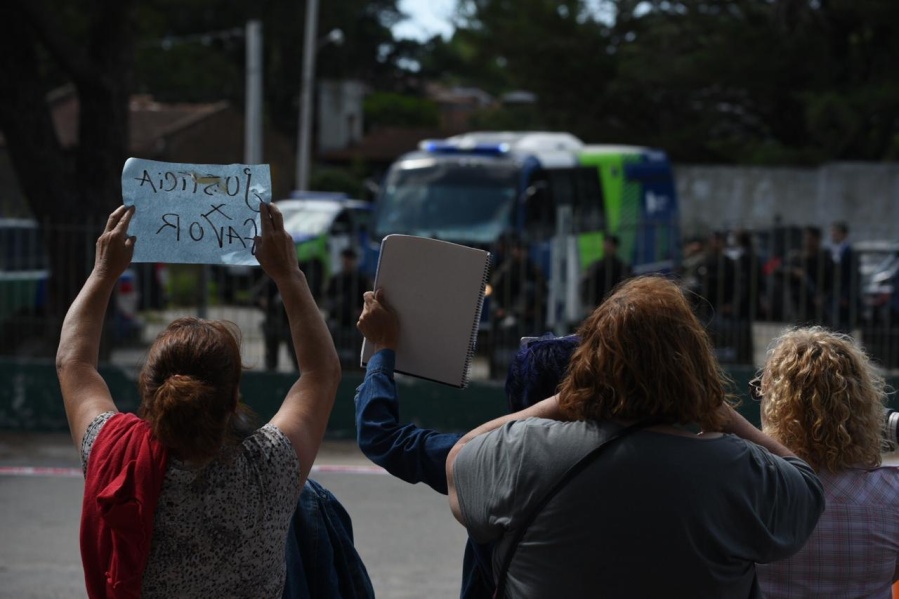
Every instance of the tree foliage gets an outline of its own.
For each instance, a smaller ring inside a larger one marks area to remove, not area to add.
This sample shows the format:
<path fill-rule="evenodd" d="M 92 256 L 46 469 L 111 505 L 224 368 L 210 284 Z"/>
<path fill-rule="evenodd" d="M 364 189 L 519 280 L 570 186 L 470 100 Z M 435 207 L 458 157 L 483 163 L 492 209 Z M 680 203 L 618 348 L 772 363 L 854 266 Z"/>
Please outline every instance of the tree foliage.
<path fill-rule="evenodd" d="M 142 41 L 136 64 L 135 79 L 140 89 L 162 99 L 204 101 L 228 100 L 238 106 L 243 106 L 245 49 L 243 29 L 249 20 L 256 19 L 262 23 L 265 113 L 274 125 L 285 132 L 296 134 L 305 28 L 305 3 L 287 0 L 262 0 L 252 3 L 227 3 L 216 0 L 153 0 L 143 3 L 139 34 Z M 315 66 L 317 79 L 356 79 L 378 89 L 398 89 L 403 85 L 402 71 L 398 66 L 408 51 L 408 45 L 395 41 L 389 27 L 401 18 L 396 0 L 344 0 L 340 2 L 319 1 L 318 38 Z M 340 28 L 344 41 L 340 44 L 326 42 L 327 33 Z"/>
<path fill-rule="evenodd" d="M 87 0 L 10 0 L 0 4 L 4 32 L 0 39 L 0 64 L 5 74 L 0 80 L 0 126 L 13 167 L 33 215 L 57 233 L 47 238 L 51 275 L 49 287 L 49 323 L 60 320 L 89 272 L 90 246 L 84 243 L 82 226 L 97 226 L 121 200 L 120 173 L 128 152 L 129 98 L 134 91 L 143 91 L 171 101 L 207 101 L 227 99 L 241 106 L 244 92 L 244 26 L 250 18 L 264 21 L 265 95 L 270 120 L 287 131 L 296 131 L 305 5 L 287 0 L 260 0 L 254 3 L 226 3 L 215 0 Z M 389 27 L 400 17 L 395 0 L 348 0 L 338 3 L 321 3 L 319 31 L 341 27 L 348 44 L 320 49 L 318 77 L 352 77 L 383 85 L 403 79 L 392 74 L 406 47 L 394 43 Z M 48 96 L 61 85 L 71 85 L 78 102 L 77 126 L 79 142 L 76 148 L 63 148 L 52 118 Z"/>
<path fill-rule="evenodd" d="M 432 101 L 415 96 L 390 92 L 374 92 L 367 96 L 364 101 L 365 122 L 367 127 L 385 126 L 404 127 L 437 127 L 439 123 L 439 114 L 436 104 Z"/>
<path fill-rule="evenodd" d="M 507 76 L 486 81 L 507 80 L 510 88 L 526 88 L 539 95 L 539 111 L 549 125 L 571 131 L 591 141 L 649 144 L 665 148 L 679 161 L 809 164 L 826 160 L 883 160 L 897 156 L 897 122 L 894 108 L 899 102 L 899 71 L 892 67 L 899 56 L 899 4 L 882 0 L 610 0 L 605 2 L 528 0 L 461 0 L 461 34 L 476 41 L 474 51 L 481 61 L 500 58 Z"/>

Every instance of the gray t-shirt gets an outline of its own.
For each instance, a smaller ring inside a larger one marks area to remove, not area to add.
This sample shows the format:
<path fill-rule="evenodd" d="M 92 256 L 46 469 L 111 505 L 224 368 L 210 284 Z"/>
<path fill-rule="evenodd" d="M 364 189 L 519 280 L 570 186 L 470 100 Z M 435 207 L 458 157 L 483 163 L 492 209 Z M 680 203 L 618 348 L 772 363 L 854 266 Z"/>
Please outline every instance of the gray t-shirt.
<path fill-rule="evenodd" d="M 287 529 L 301 492 L 299 462 L 292 444 L 276 426 L 267 424 L 250 435 L 238 446 L 224 450 L 216 459 L 202 467 L 192 468 L 170 457 L 155 515 L 151 552 L 143 578 L 141 595 L 144 599 L 165 598 L 281 598 L 285 578 L 285 552 Z M 98 416 L 89 426 L 82 442 L 82 462 L 85 473 L 91 449 L 99 431 L 114 413 L 108 412 Z"/>
<path fill-rule="evenodd" d="M 595 461 L 571 481 L 551 500 L 534 520 L 516 550 L 507 578 L 507 596 L 528 598 L 591 597 L 639 599 L 645 597 L 744 598 L 756 596 L 755 563 L 784 558 L 799 550 L 813 529 L 824 506 L 822 488 L 812 469 L 799 459 L 781 459 L 755 445 L 731 435 L 705 439 L 641 430 L 609 444 Z M 509 549 L 510 533 L 563 475 L 566 470 L 618 428 L 615 424 L 530 419 L 511 423 L 470 441 L 458 455 L 453 469 L 460 507 L 471 538 L 479 542 L 497 542 L 492 564 L 496 573 Z"/>

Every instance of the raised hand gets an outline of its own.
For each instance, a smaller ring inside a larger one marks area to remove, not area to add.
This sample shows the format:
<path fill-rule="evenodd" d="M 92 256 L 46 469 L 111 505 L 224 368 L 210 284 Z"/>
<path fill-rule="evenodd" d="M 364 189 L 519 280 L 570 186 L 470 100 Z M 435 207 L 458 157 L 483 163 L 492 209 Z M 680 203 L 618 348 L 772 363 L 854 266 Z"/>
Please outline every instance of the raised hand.
<path fill-rule="evenodd" d="M 379 349 L 395 349 L 399 334 L 399 322 L 396 314 L 387 303 L 382 289 L 378 289 L 376 292 L 368 291 L 364 293 L 363 298 L 364 304 L 363 311 L 357 323 L 357 327 L 367 340 L 372 343 Z"/>
<path fill-rule="evenodd" d="M 117 279 L 122 275 L 131 262 L 133 256 L 135 240 L 134 236 L 128 236 L 127 231 L 134 212 L 134 207 L 119 206 L 108 218 L 104 231 L 97 240 L 94 269 L 97 275 L 103 277 Z"/>
<path fill-rule="evenodd" d="M 261 234 L 255 238 L 256 247 L 255 252 L 256 257 L 263 269 L 269 277 L 276 282 L 281 278 L 292 274 L 298 270 L 298 265 L 295 246 L 292 237 L 285 231 L 283 215 L 275 204 L 263 203 L 260 206 Z"/>

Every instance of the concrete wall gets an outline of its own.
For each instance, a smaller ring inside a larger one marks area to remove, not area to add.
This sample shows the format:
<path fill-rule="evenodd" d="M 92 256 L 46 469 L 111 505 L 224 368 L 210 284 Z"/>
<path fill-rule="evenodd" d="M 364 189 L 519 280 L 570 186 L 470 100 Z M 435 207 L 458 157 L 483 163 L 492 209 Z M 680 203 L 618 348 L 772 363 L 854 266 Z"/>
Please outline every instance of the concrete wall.
<path fill-rule="evenodd" d="M 398 381 L 403 421 L 448 432 L 464 432 L 507 411 L 502 382 L 473 382 L 465 391 L 406 377 Z M 34 360 L 0 359 L 0 430 L 51 432 L 67 431 L 68 427 L 54 365 L 51 360 Z M 257 414 L 263 424 L 272 417 L 295 379 L 295 374 L 248 371 L 242 378 L 241 393 L 244 400 Z M 344 374 L 329 422 L 327 437 L 334 439 L 355 439 L 355 390 L 362 381 L 362 371 Z M 101 365 L 100 370 L 120 410 L 134 412 L 139 406 L 135 369 L 114 365 Z"/>
<path fill-rule="evenodd" d="M 781 168 L 681 165 L 675 167 L 684 236 L 703 234 L 715 229 L 768 227 L 777 222 L 787 225 L 816 225 L 826 229 L 835 219 L 848 222 L 852 240 L 884 239 L 899 240 L 899 163 L 834 163 L 815 168 Z"/>
<path fill-rule="evenodd" d="M 464 433 L 487 421 L 506 413 L 508 409 L 502 382 L 473 381 L 465 391 L 409 377 L 398 379 L 402 422 L 442 431 Z M 49 361 L 0 359 L 0 430 L 47 432 L 65 432 L 68 428 L 53 362 Z M 295 377 L 288 373 L 250 372 L 243 376 L 241 391 L 243 399 L 258 415 L 261 422 L 266 422 L 273 416 Z M 333 439 L 355 439 L 354 399 L 355 390 L 362 380 L 362 372 L 345 374 L 339 388 L 327 431 L 327 437 Z M 134 369 L 117 366 L 102 366 L 101 371 L 120 410 L 134 412 L 139 403 Z M 754 424 L 759 425 L 759 404 L 748 396 L 748 383 L 755 375 L 755 367 L 731 366 L 726 370 L 733 382 L 733 389 L 741 401 L 739 411 Z M 899 409 L 899 400 L 890 395 L 891 406 Z M 899 386 L 899 377 L 888 381 L 894 388 Z"/>
<path fill-rule="evenodd" d="M 319 82 L 318 89 L 317 152 L 325 152 L 345 149 L 350 145 L 360 140 L 363 135 L 363 102 L 366 90 L 362 82 L 350 80 L 324 80 Z"/>

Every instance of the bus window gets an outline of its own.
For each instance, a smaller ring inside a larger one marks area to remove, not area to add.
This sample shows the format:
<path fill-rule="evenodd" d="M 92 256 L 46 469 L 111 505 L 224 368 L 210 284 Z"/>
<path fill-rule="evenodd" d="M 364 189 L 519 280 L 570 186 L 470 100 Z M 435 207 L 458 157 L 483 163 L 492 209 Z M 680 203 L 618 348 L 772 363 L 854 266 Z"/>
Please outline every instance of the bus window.
<path fill-rule="evenodd" d="M 532 178 L 531 182 L 526 191 L 525 206 L 525 229 L 527 237 L 534 241 L 543 241 L 555 235 L 556 221 L 556 205 L 554 199 L 545 176 L 538 174 Z"/>
<path fill-rule="evenodd" d="M 469 159 L 462 161 L 450 159 L 429 160 L 425 167 L 404 168 L 402 163 L 390 171 L 383 193 L 378 200 L 378 209 L 373 226 L 376 240 L 392 233 L 401 233 L 436 238 L 466 244 L 492 244 L 503 230 L 510 228 L 518 194 L 516 183 L 517 167 L 511 163 L 487 163 Z"/>
<path fill-rule="evenodd" d="M 570 205 L 572 209 L 572 217 L 574 233 L 589 231 L 602 231 L 605 226 L 605 218 L 603 196 L 599 178 L 599 171 L 594 167 L 574 167 L 576 168 L 556 169 L 550 171 L 549 178 L 551 185 L 552 195 L 557 205 Z"/>

